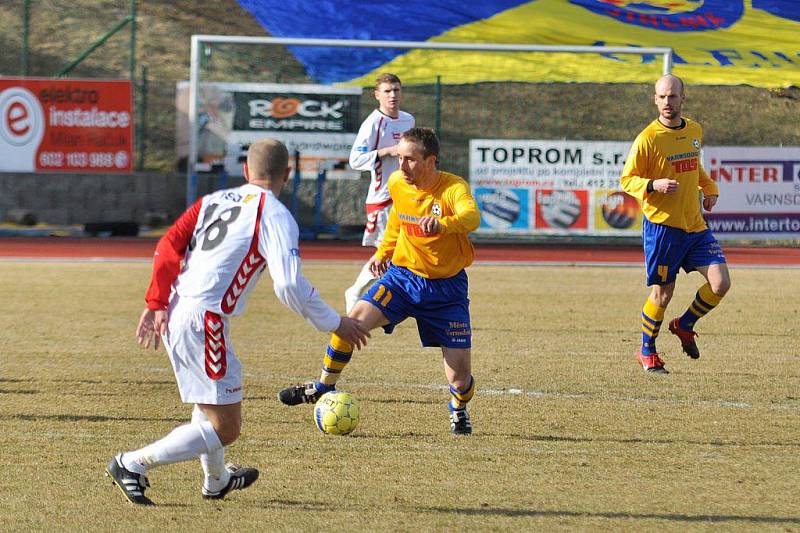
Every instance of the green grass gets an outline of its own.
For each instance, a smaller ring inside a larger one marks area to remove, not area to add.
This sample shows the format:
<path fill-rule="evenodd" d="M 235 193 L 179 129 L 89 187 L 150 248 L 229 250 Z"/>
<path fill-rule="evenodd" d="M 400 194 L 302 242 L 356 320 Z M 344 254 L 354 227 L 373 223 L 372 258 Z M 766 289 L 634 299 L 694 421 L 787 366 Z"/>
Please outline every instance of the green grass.
<path fill-rule="evenodd" d="M 800 465 L 798 425 L 800 375 L 796 366 L 800 334 L 795 294 L 796 270 L 733 268 L 733 289 L 718 308 L 699 324 L 701 359 L 695 362 L 680 354 L 677 340 L 666 332 L 660 342 L 670 375 L 647 375 L 634 361 L 640 309 L 646 294 L 642 269 L 475 266 L 469 270 L 474 334 L 474 372 L 479 390 L 471 406 L 476 433 L 465 439 L 449 435 L 441 354 L 419 348 L 414 323 L 402 324 L 391 337 L 376 331 L 367 349 L 355 355 L 340 383 L 359 400 L 363 412 L 359 428 L 349 437 L 324 437 L 314 427 L 309 406 L 283 407 L 274 396 L 284 385 L 317 376 L 326 338 L 276 302 L 267 279 L 255 290 L 244 316 L 233 320 L 233 338 L 245 369 L 244 436 L 229 448 L 228 459 L 260 468 L 263 475 L 253 487 L 214 504 L 200 499 L 201 471 L 196 461 L 162 467 L 151 473 L 153 509 L 133 508 L 101 473 L 112 454 L 153 441 L 190 418 L 190 408 L 181 404 L 165 352 L 139 349 L 132 337 L 151 267 L 143 263 L 1 263 L 6 312 L 0 316 L 0 472 L 0 522 L 5 530 L 213 530 L 245 531 L 290 530 L 577 530 L 795 530 L 800 528 L 800 505 L 794 497 Z M 304 269 L 326 299 L 341 307 L 341 293 L 360 265 L 312 263 Z M 668 317 L 683 310 L 701 281 L 697 274 L 681 277 Z"/>
<path fill-rule="evenodd" d="M 655 115 L 650 85 L 624 84 L 486 84 L 445 86 L 442 91 L 441 126 L 444 161 L 450 171 L 468 174 L 467 146 L 468 138 L 492 138 L 617 140 L 630 141 Z M 154 171 L 175 169 L 175 82 L 188 79 L 190 35 L 198 33 L 237 35 L 265 35 L 263 28 L 234 0 L 201 3 L 184 0 L 172 2 L 138 2 L 137 63 L 148 68 L 149 86 L 146 119 L 146 167 Z M 686 113 L 706 125 L 706 143 L 713 145 L 800 145 L 800 132 L 793 117 L 800 116 L 800 88 L 771 90 L 742 86 L 689 86 Z M 31 3 L 30 75 L 52 77 L 129 12 L 129 1 L 55 0 Z M 281 47 L 255 48 L 217 46 L 206 63 L 203 79 L 275 82 L 311 82 L 300 64 Z M 123 29 L 70 74 L 82 77 L 128 77 L 128 31 Z M 0 33 L 5 49 L 0 56 L 0 75 L 19 75 L 22 40 L 22 0 L 7 0 L 0 5 Z M 419 125 L 435 126 L 434 90 L 432 85 L 407 88 L 405 108 L 415 114 Z M 376 105 L 369 89 L 362 99 L 361 112 L 365 117 Z"/>

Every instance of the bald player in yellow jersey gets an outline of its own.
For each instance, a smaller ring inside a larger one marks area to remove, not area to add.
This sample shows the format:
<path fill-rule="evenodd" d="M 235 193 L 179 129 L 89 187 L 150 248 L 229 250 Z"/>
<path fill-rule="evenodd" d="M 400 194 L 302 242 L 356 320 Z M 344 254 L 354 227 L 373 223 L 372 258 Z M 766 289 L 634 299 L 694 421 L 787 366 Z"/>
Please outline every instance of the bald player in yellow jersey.
<path fill-rule="evenodd" d="M 397 148 L 400 169 L 389 177 L 388 186 L 393 202 L 386 231 L 379 247 L 368 265 L 375 276 L 380 278 L 356 304 L 349 315 L 368 330 L 381 327 L 390 334 L 396 325 L 409 317 L 415 318 L 423 347 L 441 347 L 445 372 L 450 388 L 449 410 L 451 431 L 458 435 L 471 434 L 472 426 L 466 407 L 475 392 L 475 382 L 471 373 L 471 330 L 466 269 L 472 262 L 475 253 L 467 235 L 480 225 L 480 215 L 467 182 L 458 176 L 438 170 L 439 142 L 433 131 L 426 128 L 412 128 L 403 134 Z M 286 388 L 279 393 L 280 400 L 287 405 L 316 402 L 323 393 L 333 390 L 340 374 L 352 356 L 354 346 L 334 334 L 326 350 L 320 380 Z"/>
<path fill-rule="evenodd" d="M 643 219 L 643 240 L 646 262 L 647 284 L 653 288 L 642 310 L 642 345 L 636 354 L 639 362 L 647 372 L 667 373 L 655 343 L 663 320 L 666 308 L 672 297 L 678 272 L 682 268 L 687 272 L 697 270 L 707 281 L 697 292 L 695 299 L 684 314 L 670 321 L 669 330 L 679 338 L 684 352 L 693 359 L 699 358 L 700 353 L 695 340 L 694 324 L 717 305 L 730 288 L 730 277 L 722 249 L 706 224 L 701 212 L 700 197 L 702 192 L 702 207 L 710 212 L 718 200 L 719 189 L 702 168 L 700 151 L 703 143 L 703 131 L 700 124 L 680 115 L 685 96 L 683 80 L 672 75 L 664 75 L 656 82 L 654 100 L 660 115 L 638 135 L 632 146 L 620 179 L 622 190 L 642 201 Z"/>

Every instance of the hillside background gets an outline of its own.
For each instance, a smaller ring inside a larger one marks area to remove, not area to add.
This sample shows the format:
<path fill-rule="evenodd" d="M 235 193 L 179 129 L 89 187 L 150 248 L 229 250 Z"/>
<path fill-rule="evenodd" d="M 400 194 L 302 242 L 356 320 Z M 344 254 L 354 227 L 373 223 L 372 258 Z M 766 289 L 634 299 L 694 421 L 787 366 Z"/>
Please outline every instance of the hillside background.
<path fill-rule="evenodd" d="M 451 170 L 467 174 L 466 144 L 469 138 L 493 138 L 629 140 L 654 116 L 650 84 L 559 84 L 485 83 L 442 87 L 441 96 L 440 134 L 443 140 L 444 164 Z M 188 78 L 190 36 L 195 33 L 264 36 L 266 31 L 234 0 L 207 2 L 177 1 L 139 1 L 137 17 L 137 78 L 146 66 L 148 82 L 145 128 L 145 170 L 175 171 L 175 83 Z M 800 88 L 769 90 L 743 86 L 689 86 L 685 113 L 705 123 L 707 143 L 717 145 L 800 145 Z M 55 0 L 31 0 L 29 75 L 49 77 L 60 71 L 130 11 L 129 1 Z M 218 47 L 211 52 L 202 79 L 274 82 L 313 82 L 294 58 L 281 47 L 242 48 Z M 124 28 L 70 73 L 69 77 L 128 78 L 129 29 Z M 23 0 L 4 0 L 0 6 L 0 36 L 4 49 L 0 57 L 0 75 L 17 76 L 21 70 Z M 406 87 L 406 109 L 415 114 L 419 125 L 436 125 L 435 86 Z M 365 91 L 360 112 L 365 116 L 375 106 L 370 90 Z"/>

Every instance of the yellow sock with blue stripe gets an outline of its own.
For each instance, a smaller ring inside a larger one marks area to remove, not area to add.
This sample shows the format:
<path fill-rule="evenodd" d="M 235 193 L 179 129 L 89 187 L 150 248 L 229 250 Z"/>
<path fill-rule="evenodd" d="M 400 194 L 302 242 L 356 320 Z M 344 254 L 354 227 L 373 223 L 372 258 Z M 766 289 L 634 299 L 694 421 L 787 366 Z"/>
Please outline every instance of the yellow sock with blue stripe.
<path fill-rule="evenodd" d="M 681 329 L 692 331 L 696 322 L 717 306 L 721 302 L 722 296 L 717 295 L 713 292 L 709 283 L 705 283 L 697 292 L 694 300 L 685 313 L 680 317 L 679 322 Z"/>
<path fill-rule="evenodd" d="M 354 347 L 349 343 L 335 334 L 333 334 L 324 356 L 322 370 L 319 382 L 323 386 L 317 386 L 317 390 L 333 390 L 341 372 L 351 359 Z"/>
<path fill-rule="evenodd" d="M 449 391 L 450 389 L 451 398 L 448 406 L 451 411 L 465 409 L 468 402 L 473 398 L 475 391 L 475 382 L 473 376 L 470 376 L 468 385 L 463 389 L 459 389 L 451 385 Z"/>
<path fill-rule="evenodd" d="M 641 316 L 642 324 L 642 353 L 645 355 L 650 355 L 657 352 L 655 342 L 660 330 L 661 325 L 663 320 L 666 308 L 659 306 L 648 298 L 644 305 Z"/>

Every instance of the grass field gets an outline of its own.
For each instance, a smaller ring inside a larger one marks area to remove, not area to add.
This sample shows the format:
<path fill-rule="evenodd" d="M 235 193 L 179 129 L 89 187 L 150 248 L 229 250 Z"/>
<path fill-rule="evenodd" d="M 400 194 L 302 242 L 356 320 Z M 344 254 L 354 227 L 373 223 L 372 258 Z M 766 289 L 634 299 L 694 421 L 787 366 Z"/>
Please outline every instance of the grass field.
<path fill-rule="evenodd" d="M 197 461 L 167 466 L 151 472 L 153 508 L 134 508 L 102 474 L 111 455 L 155 440 L 189 418 L 190 409 L 180 403 L 165 353 L 140 350 L 132 337 L 151 267 L 143 263 L 0 263 L 7 311 L 0 315 L 0 530 L 314 531 L 541 530 L 799 530 L 800 415 L 800 316 L 797 305 L 797 269 L 734 269 L 732 290 L 721 306 L 699 324 L 701 359 L 695 362 L 681 355 L 677 340 L 667 333 L 660 342 L 670 375 L 646 375 L 634 361 L 640 308 L 646 293 L 640 268 L 582 268 L 475 266 L 470 269 L 474 341 L 474 369 L 479 391 L 471 406 L 475 432 L 471 437 L 451 437 L 446 418 L 444 382 L 439 353 L 419 348 L 414 324 L 403 324 L 392 337 L 376 332 L 368 349 L 355 355 L 340 383 L 361 401 L 361 425 L 351 437 L 326 437 L 313 428 L 310 406 L 284 407 L 275 398 L 280 387 L 316 376 L 326 338 L 277 303 L 267 279 L 258 287 L 244 316 L 233 321 L 233 337 L 245 366 L 244 436 L 228 450 L 228 459 L 261 468 L 262 478 L 251 488 L 216 504 L 200 499 L 201 470 Z M 313 263 L 304 270 L 326 298 L 341 308 L 340 295 L 359 265 Z M 697 275 L 682 277 L 668 316 L 683 310 L 701 280 Z"/>

